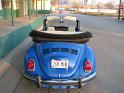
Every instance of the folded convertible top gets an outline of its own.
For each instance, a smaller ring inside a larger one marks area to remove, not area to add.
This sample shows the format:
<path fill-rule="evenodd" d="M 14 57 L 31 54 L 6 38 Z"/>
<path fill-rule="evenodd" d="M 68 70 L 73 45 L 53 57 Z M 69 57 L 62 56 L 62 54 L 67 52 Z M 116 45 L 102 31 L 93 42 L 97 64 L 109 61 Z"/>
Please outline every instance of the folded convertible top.
<path fill-rule="evenodd" d="M 63 32 L 61 35 L 60 33 L 56 31 L 56 33 L 48 33 L 53 31 L 46 32 L 48 31 L 46 31 L 42 32 L 44 31 L 40 31 L 32 30 L 34 31 L 30 32 L 30 36 L 31 36 L 34 42 L 68 42 L 81 43 L 85 43 L 89 41 L 89 38 L 93 37 L 91 36 L 93 35 L 89 32 L 74 32 L 76 33 L 69 32 L 65 32 L 67 33 Z"/>

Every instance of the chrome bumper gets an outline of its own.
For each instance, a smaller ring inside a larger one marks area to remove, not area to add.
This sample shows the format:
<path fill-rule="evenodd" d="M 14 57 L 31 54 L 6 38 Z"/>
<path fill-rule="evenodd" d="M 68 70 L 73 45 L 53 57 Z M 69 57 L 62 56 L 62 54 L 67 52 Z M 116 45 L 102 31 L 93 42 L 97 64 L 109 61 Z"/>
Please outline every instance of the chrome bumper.
<path fill-rule="evenodd" d="M 55 85 L 79 85 L 79 80 L 69 80 L 65 81 L 55 80 L 40 80 L 41 85 L 42 84 Z M 87 82 L 90 81 L 96 77 L 96 72 L 94 72 L 94 73 L 86 77 L 81 79 L 81 82 L 82 84 Z M 22 73 L 25 78 L 32 81 L 36 81 L 37 83 L 37 79 L 32 77 L 30 77 L 23 72 L 24 73 Z"/>

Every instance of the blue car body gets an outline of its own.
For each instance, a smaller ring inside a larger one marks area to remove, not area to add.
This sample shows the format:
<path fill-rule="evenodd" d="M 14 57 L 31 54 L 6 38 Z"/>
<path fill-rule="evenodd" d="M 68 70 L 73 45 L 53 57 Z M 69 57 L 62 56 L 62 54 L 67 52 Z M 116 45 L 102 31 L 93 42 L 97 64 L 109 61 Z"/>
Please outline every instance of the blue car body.
<path fill-rule="evenodd" d="M 84 78 L 89 76 L 96 72 L 96 70 L 95 57 L 92 49 L 86 44 L 78 44 L 68 43 L 52 42 L 49 42 L 45 43 L 39 43 L 41 44 L 34 43 L 34 44 L 27 52 L 24 61 L 24 73 L 31 78 L 36 78 L 37 76 L 41 76 L 42 78 L 42 80 L 52 80 L 59 79 L 67 81 L 65 80 L 78 80 L 79 76 L 82 76 Z M 69 65 L 68 69 L 52 69 L 51 67 L 51 63 L 50 63 L 52 59 L 60 60 L 65 59 L 69 60 Z M 83 70 L 84 63 L 86 59 L 90 60 L 90 61 L 92 65 L 92 71 L 88 73 L 84 73 L 86 72 Z M 35 61 L 35 71 L 28 71 L 27 64 L 29 59 L 31 59 L 32 57 Z M 73 50 L 77 50 L 77 53 L 74 53 L 70 51 Z M 46 49 L 47 51 L 44 52 L 42 51 Z M 54 49 L 59 49 L 58 51 Z M 63 51 L 65 50 L 63 49 L 69 49 L 67 50 Z M 53 52 L 52 50 L 53 49 Z"/>
<path fill-rule="evenodd" d="M 37 80 L 37 76 L 41 77 L 40 78 L 41 87 L 50 88 L 66 88 L 68 87 L 73 88 L 77 88 L 81 85 L 95 78 L 96 74 L 96 69 L 95 56 L 93 51 L 91 47 L 86 43 L 81 43 L 55 42 L 43 42 L 37 43 L 35 41 L 31 48 L 30 47 L 26 53 L 24 61 L 24 70 L 23 74 L 26 78 L 36 82 L 40 82 Z M 52 68 L 51 65 L 52 64 L 51 61 L 53 60 L 68 60 L 68 67 L 66 68 Z M 85 63 L 87 60 L 91 62 L 92 68 L 90 72 L 86 72 L 84 71 L 84 67 Z M 30 59 L 33 59 L 35 63 L 35 68 L 33 71 L 29 71 L 27 66 Z"/>

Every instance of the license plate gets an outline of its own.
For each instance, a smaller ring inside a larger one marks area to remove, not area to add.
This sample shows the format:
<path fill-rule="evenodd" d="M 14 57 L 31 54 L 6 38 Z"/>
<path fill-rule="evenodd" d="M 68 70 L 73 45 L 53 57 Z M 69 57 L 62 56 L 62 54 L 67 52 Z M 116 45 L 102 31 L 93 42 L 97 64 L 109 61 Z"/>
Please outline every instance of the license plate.
<path fill-rule="evenodd" d="M 52 59 L 51 62 L 51 68 L 68 68 L 68 60 L 58 60 Z"/>

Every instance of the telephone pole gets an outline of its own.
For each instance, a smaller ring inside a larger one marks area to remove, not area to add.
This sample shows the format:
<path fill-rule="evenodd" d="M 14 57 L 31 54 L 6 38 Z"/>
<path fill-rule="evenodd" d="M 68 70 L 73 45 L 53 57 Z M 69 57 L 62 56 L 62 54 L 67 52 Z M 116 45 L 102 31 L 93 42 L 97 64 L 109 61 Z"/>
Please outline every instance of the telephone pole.
<path fill-rule="evenodd" d="M 14 20 L 13 7 L 13 0 L 11 0 L 11 16 L 12 26 L 14 26 Z"/>
<path fill-rule="evenodd" d="M 120 0 L 119 5 L 118 16 L 118 20 L 120 20 L 121 10 L 121 8 L 122 0 Z"/>
<path fill-rule="evenodd" d="M 31 18 L 31 4 L 30 0 L 28 0 L 28 11 L 29 21 Z"/>
<path fill-rule="evenodd" d="M 37 0 L 36 1 L 36 18 L 38 14 L 37 5 Z"/>

